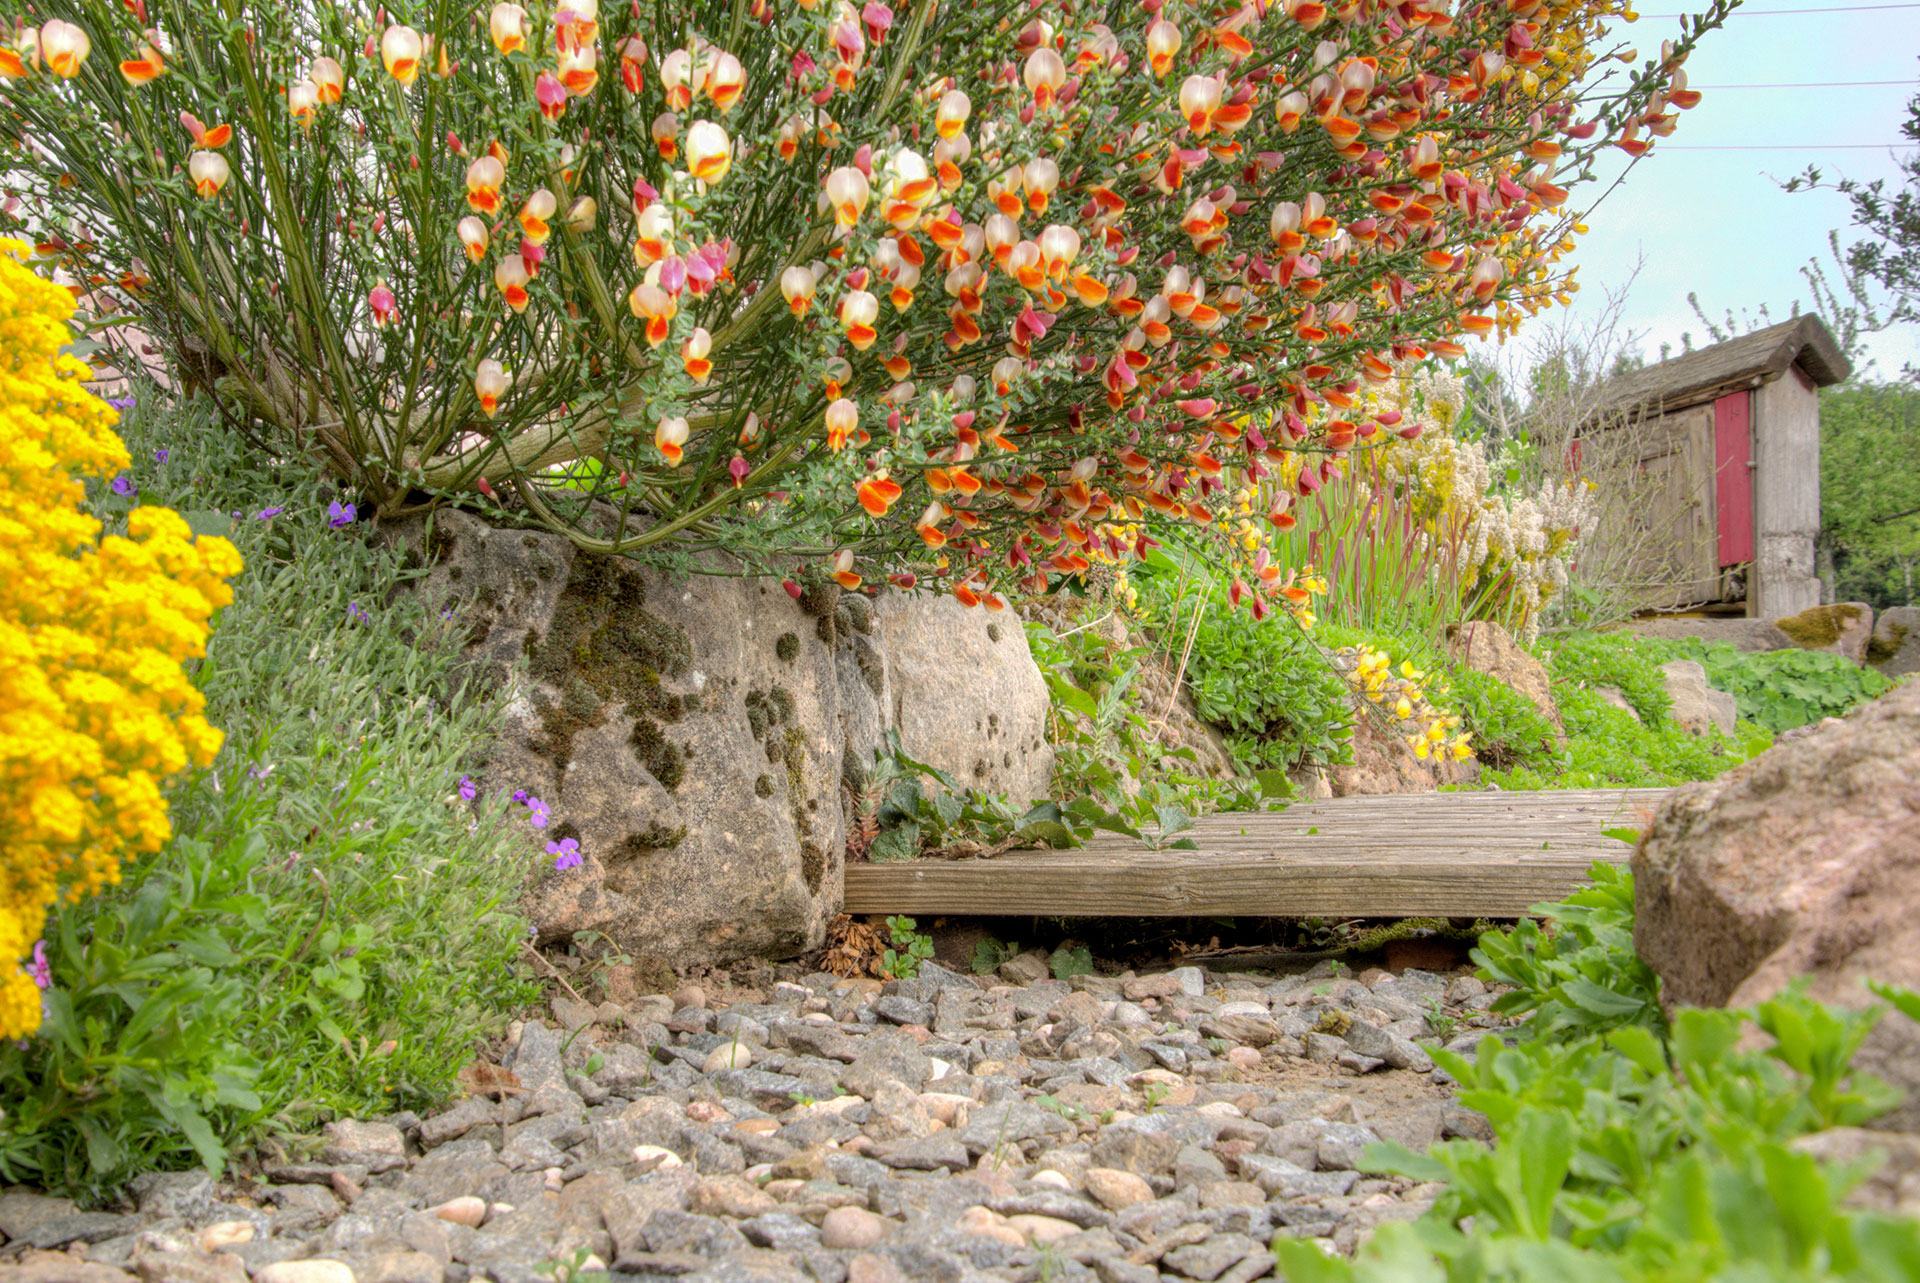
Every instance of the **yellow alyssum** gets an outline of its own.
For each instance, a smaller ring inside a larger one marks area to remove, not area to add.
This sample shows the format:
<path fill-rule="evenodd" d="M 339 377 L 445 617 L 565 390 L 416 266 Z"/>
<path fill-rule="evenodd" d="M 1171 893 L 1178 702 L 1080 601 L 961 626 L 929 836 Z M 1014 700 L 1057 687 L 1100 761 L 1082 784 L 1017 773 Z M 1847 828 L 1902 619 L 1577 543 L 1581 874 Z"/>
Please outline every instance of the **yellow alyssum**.
<path fill-rule="evenodd" d="M 212 613 L 232 599 L 225 581 L 241 569 L 240 554 L 225 539 L 193 537 L 185 521 L 169 508 L 139 507 L 128 518 L 129 537 L 103 536 L 101 523 L 81 510 L 83 475 L 105 478 L 130 465 L 126 448 L 112 429 L 114 411 L 84 388 L 88 366 L 60 349 L 71 340 L 72 295 L 27 268 L 27 245 L 0 238 L 0 1037 L 19 1037 L 37 1029 L 42 1013 L 34 980 L 23 965 L 58 899 L 78 898 L 118 881 L 120 859 L 157 851 L 171 835 L 162 781 L 188 766 L 210 764 L 223 738 L 201 715 L 204 700 L 181 669 L 183 659 L 202 656 Z"/>

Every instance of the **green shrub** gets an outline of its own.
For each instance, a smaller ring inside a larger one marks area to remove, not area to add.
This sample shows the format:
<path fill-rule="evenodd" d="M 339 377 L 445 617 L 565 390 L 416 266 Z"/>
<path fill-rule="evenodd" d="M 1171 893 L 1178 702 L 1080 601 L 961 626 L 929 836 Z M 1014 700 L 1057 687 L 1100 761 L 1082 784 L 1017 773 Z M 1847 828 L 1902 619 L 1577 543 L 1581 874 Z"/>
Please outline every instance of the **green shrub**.
<path fill-rule="evenodd" d="M 1347 683 L 1326 658 L 1312 636 L 1284 614 L 1257 622 L 1246 609 L 1232 609 L 1227 586 L 1211 577 L 1193 560 L 1178 562 L 1156 550 L 1134 582 L 1140 584 L 1140 607 L 1148 627 L 1176 657 L 1193 638 L 1185 669 L 1198 715 L 1223 731 L 1236 758 L 1246 769 L 1288 768 L 1302 762 L 1327 763 L 1351 760 L 1352 710 Z"/>
<path fill-rule="evenodd" d="M 328 524 L 328 494 L 307 467 L 264 461 L 198 407 L 174 413 L 141 409 L 122 422 L 142 494 L 180 509 L 202 533 L 216 527 L 239 546 L 247 562 L 195 679 L 227 741 L 215 765 L 174 790 L 175 839 L 159 856 L 131 867 L 117 891 L 59 910 L 49 929 L 53 976 L 41 1035 L 0 1049 L 0 1177 L 99 1194 L 141 1169 L 220 1164 L 231 1149 L 265 1132 L 304 1128 L 335 1113 L 373 1116 L 442 1100 L 478 1043 L 534 992 L 512 966 L 525 930 L 505 904 L 540 851 L 530 829 L 506 819 L 503 798 L 465 804 L 454 791 L 490 731 L 494 706 L 462 688 L 455 674 L 459 620 L 432 618 L 402 589 L 409 575 L 399 555 Z"/>

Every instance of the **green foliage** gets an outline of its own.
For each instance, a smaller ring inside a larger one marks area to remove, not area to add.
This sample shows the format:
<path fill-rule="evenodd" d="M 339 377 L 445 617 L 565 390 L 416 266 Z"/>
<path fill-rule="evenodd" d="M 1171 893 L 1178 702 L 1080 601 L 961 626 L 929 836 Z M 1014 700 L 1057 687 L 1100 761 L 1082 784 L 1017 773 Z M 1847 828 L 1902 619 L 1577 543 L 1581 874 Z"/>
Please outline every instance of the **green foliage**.
<path fill-rule="evenodd" d="M 301 1129 L 334 1114 L 373 1116 L 443 1100 L 474 1047 L 535 991 L 513 968 L 525 931 L 507 904 L 536 850 L 527 830 L 506 824 L 503 801 L 459 804 L 453 789 L 492 728 L 493 705 L 463 687 L 455 670 L 459 622 L 429 618 L 402 590 L 410 575 L 399 555 L 327 527 L 327 495 L 305 466 L 266 463 L 196 406 L 173 416 L 131 411 L 122 424 L 143 496 L 174 506 L 233 539 L 247 560 L 195 679 L 227 741 L 214 765 L 172 791 L 176 839 L 156 857 L 130 866 L 116 891 L 58 910 L 49 927 L 54 977 L 43 1034 L 0 1049 L 0 1177 L 100 1195 L 141 1169 L 220 1165 L 231 1150 L 266 1131 Z M 284 504 L 286 512 L 263 521 L 252 514 Z"/>
<path fill-rule="evenodd" d="M 1085 945 L 1072 945 L 1062 943 L 1049 958 L 1049 969 L 1057 980 L 1066 980 L 1073 976 L 1092 974 L 1093 969 L 1090 951 Z"/>
<path fill-rule="evenodd" d="M 1495 1002 L 1494 1011 L 1511 1015 L 1530 1013 L 1536 1036 L 1570 1032 L 1603 1032 L 1629 1024 L 1657 1028 L 1663 1024 L 1658 998 L 1658 977 L 1632 952 L 1633 874 L 1625 868 L 1598 862 L 1588 871 L 1591 883 L 1574 892 L 1563 902 L 1533 906 L 1553 927 L 1545 930 L 1532 918 L 1522 918 L 1512 929 L 1487 931 L 1470 954 L 1487 980 L 1514 987 Z"/>
<path fill-rule="evenodd" d="M 1460 666 L 1449 670 L 1444 702 L 1448 710 L 1462 717 L 1462 729 L 1471 734 L 1475 754 L 1486 765 L 1496 769 L 1520 765 L 1549 770 L 1558 760 L 1557 730 L 1531 701 L 1491 675 Z"/>
<path fill-rule="evenodd" d="M 1820 394 L 1821 464 L 1821 543 L 1833 560 L 1837 600 L 1861 600 L 1878 609 L 1915 602 L 1914 572 L 1920 565 L 1920 388 L 1896 384 L 1828 388 Z"/>
<path fill-rule="evenodd" d="M 1705 643 L 1695 638 L 1666 643 L 1677 657 L 1699 660 L 1706 670 L 1710 685 L 1735 696 L 1739 716 L 1775 733 L 1841 714 L 1884 693 L 1893 683 L 1882 674 L 1837 654 L 1796 649 L 1767 652 L 1743 652 L 1725 642 Z"/>
<path fill-rule="evenodd" d="M 1088 625 L 1058 633 L 1043 623 L 1031 622 L 1026 629 L 1030 647 L 1049 689 L 1051 708 L 1049 735 L 1057 753 L 1051 786 L 1056 799 L 1093 799 L 1103 810 L 1127 820 L 1135 830 L 1154 828 L 1164 836 L 1187 825 L 1161 830 L 1160 809 L 1173 808 L 1190 817 L 1215 811 L 1271 810 L 1292 793 L 1283 771 L 1256 771 L 1248 776 L 1224 780 L 1201 774 L 1196 755 L 1189 747 L 1165 744 L 1139 703 L 1141 665 L 1147 657 L 1142 648 L 1122 648 Z"/>
<path fill-rule="evenodd" d="M 1179 653 L 1192 641 L 1185 668 L 1199 716 L 1225 731 L 1236 757 L 1249 767 L 1285 769 L 1301 762 L 1325 763 L 1350 761 L 1351 709 L 1347 686 L 1306 632 L 1287 616 L 1255 621 L 1247 611 L 1231 609 L 1227 585 L 1210 576 L 1194 557 L 1176 559 L 1157 549 L 1135 579 L 1141 586 L 1140 606 L 1150 628 Z"/>
<path fill-rule="evenodd" d="M 909 978 L 917 975 L 920 963 L 934 957 L 934 948 L 930 936 L 916 931 L 916 919 L 896 914 L 886 919 L 891 946 L 884 951 L 881 963 L 882 974 L 889 978 Z"/>
<path fill-rule="evenodd" d="M 1484 1038 L 1473 1060 L 1439 1049 L 1435 1060 L 1458 1084 L 1457 1100 L 1485 1116 L 1497 1137 L 1492 1147 L 1460 1139 L 1419 1154 L 1396 1144 L 1370 1145 L 1362 1169 L 1446 1184 L 1435 1206 L 1415 1224 L 1387 1224 L 1352 1261 L 1329 1256 L 1310 1243 L 1276 1238 L 1273 1248 L 1290 1283 L 1527 1283 L 1547 1277 L 1589 1283 L 1813 1283 L 1828 1280 L 1886 1283 L 1913 1278 L 1920 1267 L 1920 1223 L 1853 1211 L 1840 1200 L 1867 1171 L 1823 1164 L 1791 1147 L 1796 1137 L 1833 1127 L 1862 1125 L 1898 1102 L 1898 1093 L 1850 1064 L 1881 1013 L 1823 1007 L 1793 988 L 1749 1011 L 1681 1009 L 1668 1026 L 1658 1015 L 1651 975 L 1630 953 L 1631 880 L 1598 867 L 1594 886 L 1545 909 L 1557 929 L 1551 937 L 1491 932 L 1476 955 L 1486 978 L 1519 985 L 1507 1010 L 1533 1012 L 1517 1046 Z M 1890 1000 L 1920 1010 L 1920 996 L 1881 991 Z"/>
<path fill-rule="evenodd" d="M 1544 656 L 1567 735 L 1565 750 L 1555 759 L 1527 761 L 1485 772 L 1481 780 L 1510 790 L 1607 787 L 1661 787 L 1712 778 L 1770 746 L 1771 733 L 1750 723 L 1741 723 L 1737 740 L 1713 732 L 1699 737 L 1682 730 L 1671 718 L 1671 703 L 1659 665 L 1676 656 L 1673 643 L 1635 638 L 1623 632 L 1579 632 L 1560 636 Z M 1633 714 L 1604 700 L 1596 688 L 1616 687 L 1634 709 Z"/>
<path fill-rule="evenodd" d="M 1004 943 L 989 935 L 976 942 L 971 957 L 971 967 L 976 975 L 991 975 L 1002 965 L 1020 953 L 1019 944 L 1010 942 Z"/>
<path fill-rule="evenodd" d="M 877 863 L 915 859 L 924 850 L 939 850 L 965 841 L 1004 849 L 1014 844 L 1059 847 L 1078 846 L 1092 826 L 1050 801 L 1024 809 L 1016 808 L 1005 796 L 962 787 L 946 772 L 906 756 L 900 748 L 897 734 L 891 734 L 887 751 L 878 755 L 868 786 L 880 798 L 875 817 L 879 827 L 868 856 Z"/>

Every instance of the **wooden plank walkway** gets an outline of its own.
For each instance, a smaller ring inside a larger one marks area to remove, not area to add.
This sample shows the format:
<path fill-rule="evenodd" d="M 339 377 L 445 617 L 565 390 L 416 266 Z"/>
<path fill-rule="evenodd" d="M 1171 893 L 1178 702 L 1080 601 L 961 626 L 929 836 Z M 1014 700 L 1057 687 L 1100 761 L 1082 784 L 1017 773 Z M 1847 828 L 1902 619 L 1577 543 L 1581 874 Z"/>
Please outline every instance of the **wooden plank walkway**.
<path fill-rule="evenodd" d="M 1103 832 L 1081 849 L 1013 851 L 991 859 L 848 864 L 845 873 L 845 912 L 1025 916 L 1514 917 L 1575 887 L 1593 861 L 1624 862 L 1631 849 L 1604 830 L 1642 827 L 1666 789 L 1437 793 L 1355 797 L 1296 804 L 1281 813 L 1223 813 L 1200 820 L 1189 833 L 1198 850 L 1154 851 L 1131 839 Z"/>

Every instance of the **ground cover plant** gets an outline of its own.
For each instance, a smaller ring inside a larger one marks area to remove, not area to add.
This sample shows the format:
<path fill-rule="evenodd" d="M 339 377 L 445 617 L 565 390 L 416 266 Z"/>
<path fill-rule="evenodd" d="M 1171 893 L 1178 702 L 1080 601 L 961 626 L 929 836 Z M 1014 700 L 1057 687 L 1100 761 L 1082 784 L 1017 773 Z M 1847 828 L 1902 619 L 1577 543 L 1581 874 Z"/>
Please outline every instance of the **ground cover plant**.
<path fill-rule="evenodd" d="M 89 506 L 113 529 L 125 524 L 132 502 L 173 504 L 202 531 L 220 530 L 246 560 L 192 680 L 226 739 L 217 759 L 168 788 L 173 839 L 124 867 L 121 886 L 53 909 L 45 932 L 46 1022 L 35 1036 L 0 1047 L 0 1175 L 95 1194 L 144 1169 L 219 1164 L 236 1147 L 339 1115 L 372 1116 L 442 1100 L 478 1043 L 534 992 L 514 967 L 525 935 L 507 900 L 542 853 L 526 808 L 503 798 L 463 797 L 463 778 L 489 731 L 493 707 L 484 694 L 463 688 L 454 668 L 461 622 L 431 614 L 404 591 L 409 574 L 400 552 L 367 543 L 345 524 L 334 492 L 309 465 L 265 460 L 199 402 L 175 411 L 146 394 L 121 419 L 130 454 L 119 474 L 94 483 Z"/>
<path fill-rule="evenodd" d="M 1721 0 L 1647 59 L 1603 30 L 1625 3 L 1239 5 L 864 5 L 688 0 L 653 10 L 565 5 L 147 6 L 71 0 L 18 37 L 6 63 L 13 216 L 31 225 L 47 259 L 89 285 L 101 314 L 135 313 L 187 377 L 282 446 L 312 449 L 383 519 L 451 497 L 571 535 L 583 548 L 829 556 L 847 586 L 913 575 L 990 606 L 1127 550 L 1118 521 L 1209 523 L 1234 478 L 1287 474 L 1302 493 L 1335 477 L 1348 453 L 1403 427 L 1361 404 L 1361 392 L 1425 357 L 1459 355 L 1463 337 L 1506 332 L 1569 290 L 1570 199 L 1604 146 L 1643 151 L 1697 101 L 1680 63 L 1730 6 Z M 1281 584 L 1252 576 L 1256 600 Z"/>
<path fill-rule="evenodd" d="M 1552 755 L 1530 752 L 1513 755 L 1510 764 L 1483 771 L 1480 783 L 1512 789 L 1623 787 L 1659 787 L 1712 778 L 1771 746 L 1771 733 L 1763 727 L 1743 720 L 1732 738 L 1713 730 L 1696 737 L 1675 723 L 1659 665 L 1673 656 L 1664 643 L 1633 638 L 1623 633 L 1571 633 L 1552 638 L 1542 643 L 1542 654 L 1552 679 L 1554 698 L 1567 732 L 1564 749 Z M 1630 712 L 1609 702 L 1599 693 L 1602 687 L 1616 689 L 1634 711 Z"/>
<path fill-rule="evenodd" d="M 1894 1283 L 1920 1271 L 1920 1221 L 1855 1210 L 1840 1200 L 1868 1171 L 1819 1161 L 1791 1145 L 1802 1134 L 1867 1122 L 1896 1103 L 1898 1093 L 1849 1064 L 1883 1009 L 1826 1008 L 1790 990 L 1747 1011 L 1680 1009 L 1668 1021 L 1657 1001 L 1657 979 L 1631 952 L 1632 879 L 1625 871 L 1597 866 L 1594 885 L 1545 910 L 1556 930 L 1531 925 L 1486 934 L 1475 954 L 1484 978 L 1515 986 L 1498 1009 L 1530 1016 L 1510 1044 L 1489 1037 L 1472 1060 L 1440 1049 L 1435 1060 L 1460 1083 L 1459 1101 L 1487 1116 L 1496 1142 L 1446 1141 L 1420 1155 L 1392 1144 L 1370 1146 L 1363 1168 L 1447 1183 L 1438 1203 L 1416 1223 L 1386 1223 L 1352 1261 L 1328 1256 L 1311 1243 L 1276 1239 L 1273 1247 L 1291 1283 L 1460 1283 L 1563 1278 L 1604 1283 L 1855 1281 Z M 1914 994 L 1886 993 L 1904 1009 L 1920 1010 Z"/>
<path fill-rule="evenodd" d="M 1733 694 L 1741 717 L 1775 733 L 1847 713 L 1851 708 L 1885 693 L 1894 683 L 1882 673 L 1836 654 L 1796 649 L 1766 652 L 1744 652 L 1725 642 L 1708 643 L 1698 639 L 1673 639 L 1654 646 L 1655 653 L 1700 661 L 1712 687 Z"/>

